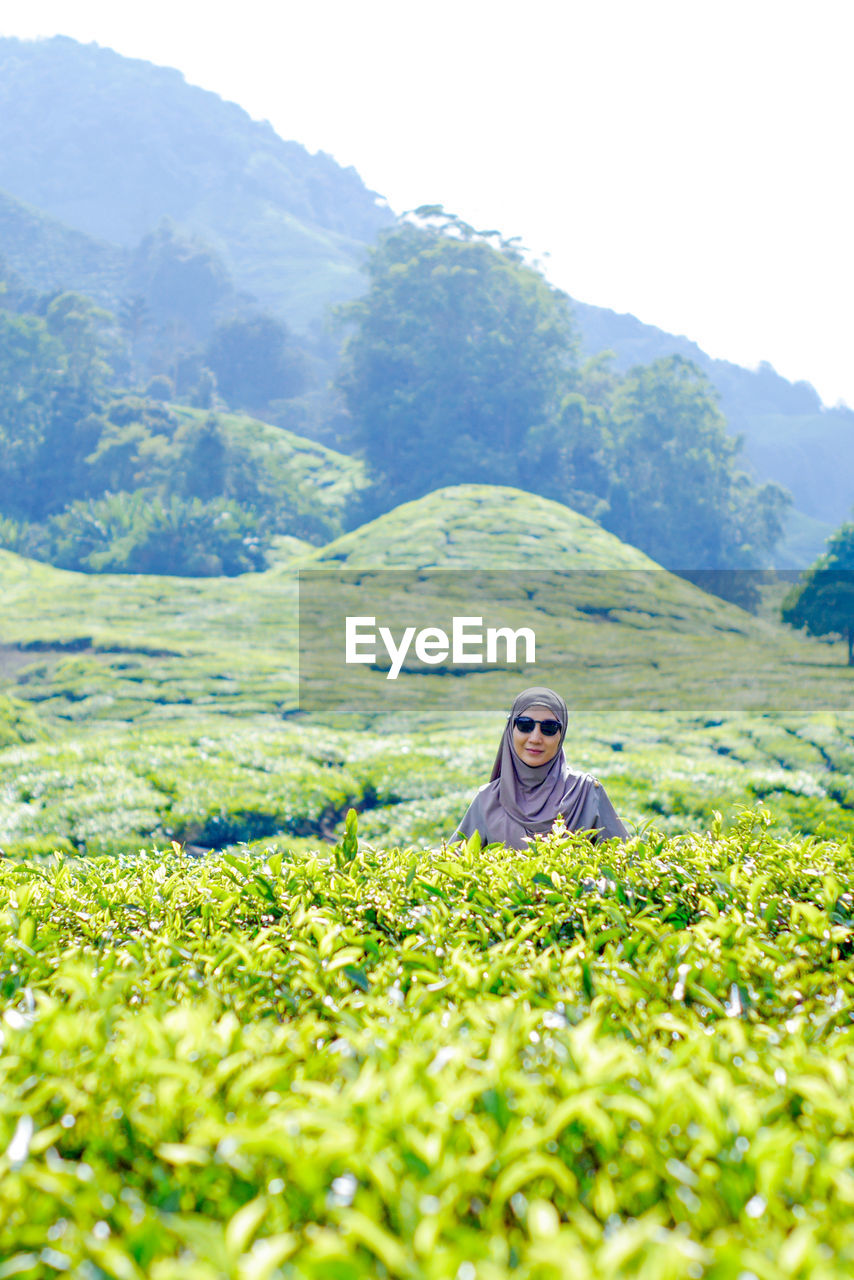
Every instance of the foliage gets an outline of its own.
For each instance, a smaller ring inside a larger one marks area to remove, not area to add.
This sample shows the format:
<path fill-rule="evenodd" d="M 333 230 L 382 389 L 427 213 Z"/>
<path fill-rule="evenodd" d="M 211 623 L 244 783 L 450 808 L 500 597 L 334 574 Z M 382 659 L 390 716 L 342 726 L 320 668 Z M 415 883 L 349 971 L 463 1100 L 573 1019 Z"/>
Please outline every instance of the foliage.
<path fill-rule="evenodd" d="M 143 237 L 135 251 L 129 275 L 129 298 L 123 310 L 125 327 L 138 337 L 148 323 L 159 325 L 167 335 L 188 341 L 202 341 L 208 337 L 218 317 L 235 305 L 237 294 L 227 269 L 221 259 L 197 237 L 188 236 L 167 219 Z M 134 298 L 144 301 L 145 310 L 133 302 Z"/>
<path fill-rule="evenodd" d="M 86 492 L 84 459 L 97 442 L 100 426 L 98 416 L 115 375 L 110 360 L 117 357 L 112 317 L 80 294 L 64 293 L 38 301 L 45 316 L 12 314 L 0 310 L 0 512 L 24 520 L 41 520 Z"/>
<path fill-rule="evenodd" d="M 285 324 L 268 313 L 234 317 L 217 325 L 205 351 L 206 363 L 215 375 L 218 389 L 229 405 L 234 408 L 262 408 L 272 401 L 297 396 L 305 387 L 305 363 Z"/>
<path fill-rule="evenodd" d="M 332 302 L 355 295 L 365 283 L 358 266 L 363 249 L 392 218 L 356 177 L 323 154 L 312 156 L 233 106 L 182 82 L 174 72 L 122 58 L 108 50 L 60 39 L 33 43 L 5 40 L 0 48 L 0 144 L 4 158 L 4 184 L 20 198 L 0 196 L 0 238 L 7 258 L 35 289 L 78 288 L 114 310 L 136 290 L 130 271 L 135 246 L 165 215 L 181 225 L 180 238 L 201 241 L 200 251 L 218 259 L 211 274 L 233 278 L 236 289 L 304 333 Z M 844 407 L 823 408 L 809 384 L 787 382 L 764 363 L 756 372 L 706 357 L 695 344 L 606 309 L 575 303 L 575 313 L 587 352 L 614 349 L 620 370 L 678 352 L 700 365 L 718 390 L 730 429 L 745 436 L 747 457 L 756 476 L 773 478 L 793 492 L 800 512 L 826 525 L 810 532 L 805 558 L 796 543 L 776 563 L 808 564 L 833 522 L 844 519 L 851 501 L 852 413 Z M 177 299 L 202 315 L 212 278 L 204 271 L 184 278 L 199 285 L 199 299 Z M 53 109 L 56 83 L 62 83 L 74 108 L 59 116 Z M 176 259 L 181 271 L 193 257 Z M 295 417 L 280 418 L 299 431 Z M 87 228 L 88 236 L 62 223 Z M 330 352 L 324 375 L 336 357 Z M 208 398 L 193 401 L 210 408 Z"/>
<path fill-rule="evenodd" d="M 825 527 L 810 530 L 806 558 L 795 543 L 793 558 L 778 554 L 777 565 L 806 565 L 817 555 L 834 524 L 846 518 L 851 506 L 850 476 L 854 470 L 854 413 L 843 405 L 823 406 L 813 387 L 804 382 L 790 383 L 763 360 L 757 369 L 747 369 L 727 361 L 712 359 L 690 340 L 669 334 L 634 317 L 576 301 L 572 304 L 586 353 L 612 351 L 619 372 L 677 354 L 697 365 L 715 388 L 730 431 L 744 439 L 744 451 L 753 475 L 777 482 L 792 493 L 797 510 L 788 517 L 811 518 Z"/>
<path fill-rule="evenodd" d="M 235 503 L 222 497 L 203 501 L 198 497 L 183 499 L 174 495 L 166 500 L 137 491 L 133 493 L 108 493 L 101 499 L 75 502 L 64 512 L 52 518 L 44 528 L 44 557 L 61 567 L 100 573 L 136 573 L 210 577 L 243 573 L 263 567 L 264 556 L 255 518 Z"/>
<path fill-rule="evenodd" d="M 15 199 L 6 191 L 0 191 L 0 243 L 2 247 L 0 274 L 7 282 L 13 274 L 17 285 L 3 294 L 2 306 L 17 310 L 28 310 L 37 295 L 72 289 L 91 297 L 100 305 L 112 308 L 116 307 L 118 283 L 127 272 L 127 258 L 125 252 L 117 246 L 88 236 L 50 217 L 28 204 Z"/>
<path fill-rule="evenodd" d="M 300 841 L 333 839 L 349 806 L 358 809 L 364 837 L 375 843 L 429 847 L 453 831 L 479 784 L 488 778 L 500 726 L 497 715 L 467 713 L 481 728 L 454 731 L 453 744 L 436 728 L 390 737 L 381 727 L 356 733 L 320 723 L 286 724 L 272 714 L 283 692 L 263 670 L 253 683 L 225 653 L 219 674 L 195 660 L 125 649 L 115 654 L 106 640 L 95 650 L 33 651 L 15 699 L 30 698 L 56 739 L 0 753 L 0 847 L 17 856 L 35 840 L 62 842 L 84 853 L 129 849 L 174 838 L 208 849 L 263 839 L 285 849 Z M 842 718 L 819 716 L 803 724 L 790 717 L 745 716 L 717 726 L 707 716 L 678 718 L 672 715 L 576 716 L 566 754 L 573 766 L 599 775 L 631 830 L 653 820 L 664 832 L 679 833 L 711 821 L 716 807 L 730 811 L 762 801 L 772 808 L 775 835 L 807 833 L 843 839 L 851 827 L 854 726 Z"/>
<path fill-rule="evenodd" d="M 741 442 L 728 435 L 710 384 L 694 364 L 677 355 L 629 371 L 617 387 L 611 404 L 612 464 L 608 503 L 602 522 L 612 531 L 647 552 L 654 560 L 673 570 L 740 570 L 760 567 L 780 536 L 788 497 L 777 485 L 754 486 L 735 466 Z"/>
<path fill-rule="evenodd" d="M 574 344 L 565 300 L 506 243 L 495 248 L 488 234 L 478 234 L 458 220 L 442 216 L 439 226 L 404 223 L 383 236 L 368 258 L 369 290 L 364 298 L 346 308 L 344 314 L 355 326 L 346 346 L 343 387 L 383 510 L 454 481 L 513 483 L 517 476 L 517 461 L 531 431 L 551 420 L 566 389 Z"/>
<path fill-rule="evenodd" d="M 247 854 L 194 862 L 175 849 L 123 858 L 0 864 L 0 934 L 5 1012 L 0 1078 L 0 1250 L 9 1274 L 39 1277 L 49 1268 L 129 1277 L 368 1277 L 519 1276 L 539 1280 L 571 1270 L 583 1280 L 684 1276 L 843 1277 L 852 1266 L 850 1178 L 852 950 L 852 846 L 772 841 L 759 814 L 747 814 L 734 831 L 667 841 L 651 832 L 628 848 L 593 849 L 581 837 L 540 839 L 528 855 L 474 844 L 420 853 L 359 847 L 355 827 L 327 854 Z"/>
<path fill-rule="evenodd" d="M 117 392 L 111 359 L 119 363 L 112 317 L 79 295 L 67 293 L 35 301 L 43 315 L 19 315 L 0 309 L 0 511 L 2 544 L 33 556 L 58 557 L 57 563 L 94 569 L 89 551 L 105 551 L 103 532 L 94 531 L 95 542 L 87 549 L 80 522 L 84 504 L 116 492 L 138 493 L 135 520 L 152 499 L 160 500 L 151 509 L 178 511 L 183 499 L 221 501 L 239 505 L 240 538 L 249 534 L 254 520 L 261 520 L 265 537 L 281 533 L 322 542 L 341 529 L 333 509 L 339 502 L 306 490 L 302 482 L 310 466 L 289 467 L 284 459 L 298 457 L 300 449 L 283 433 L 280 450 L 247 447 L 223 430 L 217 417 L 198 418 L 189 413 L 182 421 L 158 399 Z M 215 563 L 248 566 L 259 561 L 231 554 L 218 536 L 218 549 L 205 558 L 187 544 L 168 572 L 216 572 Z M 189 538 L 203 536 L 195 516 L 191 521 L 186 514 L 179 520 L 170 517 L 173 534 L 182 527 Z M 128 568 L 139 559 L 125 548 L 97 562 Z M 308 454 L 321 454 L 337 470 L 330 452 L 304 442 Z M 162 554 L 144 553 L 141 562 L 163 564 Z M 322 489 L 330 488 L 327 476 L 317 476 Z"/>
<path fill-rule="evenodd" d="M 753 570 L 763 565 L 782 532 L 788 497 L 777 485 L 756 486 L 736 466 L 740 441 L 728 435 L 710 383 L 694 364 L 677 355 L 617 376 L 602 358 L 576 370 L 567 304 L 507 245 L 431 209 L 426 227 L 404 223 L 385 236 L 369 261 L 370 290 L 344 313 L 356 326 L 346 345 L 343 388 L 374 483 L 373 504 L 382 509 L 457 480 L 512 484 L 555 498 L 591 516 L 668 569 L 706 572 L 704 585 L 755 604 L 756 586 L 746 578 L 720 575 L 710 582 L 707 571 Z"/>
<path fill-rule="evenodd" d="M 798 584 L 794 585 L 783 602 L 782 620 L 795 627 L 804 627 L 812 636 L 841 635 L 847 640 L 849 666 L 854 665 L 854 523 L 844 523 L 827 541 L 827 550 L 802 576 Z"/>
<path fill-rule="evenodd" d="M 46 731 L 31 707 L 17 699 L 0 694 L 0 749 L 13 745 L 18 745 L 43 739 L 47 736 Z"/>
<path fill-rule="evenodd" d="M 0 309 L 0 492 L 4 515 L 29 517 L 44 510 L 42 470 L 47 462 L 48 445 L 55 416 L 55 398 L 63 391 L 65 354 L 59 340 L 50 333 L 44 321 L 34 316 L 17 316 Z"/>
<path fill-rule="evenodd" d="M 564 396 L 557 418 L 531 430 L 520 468 L 520 478 L 530 490 L 564 503 L 576 511 L 605 523 L 614 449 L 606 410 L 577 390 Z"/>
<path fill-rule="evenodd" d="M 84 295 L 73 292 L 63 292 L 47 301 L 45 316 L 48 331 L 61 341 L 65 352 L 65 364 L 73 387 L 79 394 L 92 398 L 97 397 L 113 379 L 118 352 L 113 315 Z"/>

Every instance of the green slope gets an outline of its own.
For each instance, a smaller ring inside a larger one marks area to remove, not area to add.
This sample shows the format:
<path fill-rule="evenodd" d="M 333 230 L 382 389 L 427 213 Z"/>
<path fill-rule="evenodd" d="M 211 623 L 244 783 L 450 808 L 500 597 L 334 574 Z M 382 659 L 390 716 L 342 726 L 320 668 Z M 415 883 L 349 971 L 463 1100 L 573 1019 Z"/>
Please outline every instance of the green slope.
<path fill-rule="evenodd" d="M 271 478 L 281 476 L 283 483 L 296 480 L 300 488 L 336 514 L 343 516 L 348 503 L 367 483 L 364 463 L 359 459 L 339 452 L 306 437 L 241 413 L 221 412 L 216 415 L 226 437 L 241 449 L 260 461 Z M 208 416 L 207 411 L 194 409 L 178 404 L 171 404 L 170 409 L 180 421 L 203 420 Z"/>
<path fill-rule="evenodd" d="M 375 677 L 372 666 L 342 668 L 339 639 L 347 617 L 373 617 L 399 637 L 406 626 L 450 628 L 453 616 L 479 616 L 485 627 L 533 628 L 536 636 L 536 661 L 531 665 L 519 653 L 508 671 L 444 661 L 428 680 L 422 663 L 405 661 L 400 679 L 377 691 L 401 718 L 447 714 L 463 692 L 471 709 L 502 704 L 513 686 L 545 683 L 564 690 L 578 708 L 685 710 L 707 708 L 801 711 L 806 701 L 802 679 L 792 680 L 792 669 L 808 666 L 810 695 L 821 703 L 830 693 L 817 687 L 827 675 L 825 667 L 812 668 L 818 650 L 775 623 L 753 617 L 669 573 L 586 518 L 554 502 L 509 488 L 457 485 L 405 505 L 315 552 L 304 561 L 301 579 L 304 702 L 321 713 L 363 707 Z"/>
<path fill-rule="evenodd" d="M 265 573 L 218 579 L 77 574 L 0 552 L 0 590 L 5 603 L 0 639 L 18 657 L 9 691 L 43 705 L 44 711 L 75 723 L 219 714 L 279 713 L 296 708 L 297 622 L 297 568 L 321 583 L 321 597 L 354 602 L 356 613 L 398 608 L 398 577 L 390 569 L 418 569 L 422 587 L 412 602 L 414 619 L 427 623 L 436 610 L 467 612 L 473 592 L 516 627 L 536 619 L 544 647 L 574 679 L 585 670 L 585 699 L 625 697 L 654 705 L 676 682 L 696 701 L 706 696 L 714 679 L 729 691 L 746 687 L 754 704 L 800 697 L 801 681 L 790 678 L 790 664 L 817 681 L 836 679 L 837 652 L 725 603 L 667 572 L 584 517 L 554 502 L 510 489 L 459 485 L 407 504 L 317 550 L 300 553 L 299 544 L 284 546 L 278 562 Z M 348 459 L 252 420 L 231 419 L 231 430 L 244 431 L 262 447 L 292 451 L 313 481 L 325 477 L 330 495 L 342 502 L 358 478 Z M 502 671 L 460 673 L 479 706 L 489 706 L 525 673 L 516 668 L 510 676 Z M 420 679 L 416 700 L 429 720 L 430 684 Z M 29 667 L 19 665 L 22 652 L 37 655 Z"/>
<path fill-rule="evenodd" d="M 0 694 L 0 749 L 7 746 L 36 741 L 46 736 L 45 730 L 31 707 L 17 699 Z M 8 679 L 9 671 L 4 669 L 3 657 L 0 653 L 0 679 Z"/>
<path fill-rule="evenodd" d="M 112 309 L 127 290 L 128 254 L 120 248 L 72 229 L 36 209 L 27 206 L 0 190 L 0 260 L 37 292 L 48 292 L 58 289 L 71 289 L 85 293 L 99 303 Z"/>

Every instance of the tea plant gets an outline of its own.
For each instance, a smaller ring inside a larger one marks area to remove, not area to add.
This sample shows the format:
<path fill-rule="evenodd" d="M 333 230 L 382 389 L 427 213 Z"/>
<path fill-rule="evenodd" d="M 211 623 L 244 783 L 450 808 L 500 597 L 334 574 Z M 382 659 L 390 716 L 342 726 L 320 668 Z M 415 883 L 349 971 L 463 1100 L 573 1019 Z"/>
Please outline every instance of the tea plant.
<path fill-rule="evenodd" d="M 853 845 L 773 836 L 765 811 L 747 811 L 728 829 L 716 818 L 706 834 L 669 838 L 651 831 L 625 846 L 594 848 L 582 837 L 555 832 L 523 854 L 473 842 L 428 850 L 374 848 L 358 839 L 353 813 L 338 844 L 321 852 L 263 848 L 193 860 L 177 845 L 143 854 L 0 864 L 3 1033 L 0 1074 L 0 1276 L 315 1278 L 387 1276 L 470 1280 L 641 1277 L 645 1278 L 846 1277 L 854 1264 L 854 1108 L 850 1087 L 854 1062 L 854 852 Z"/>

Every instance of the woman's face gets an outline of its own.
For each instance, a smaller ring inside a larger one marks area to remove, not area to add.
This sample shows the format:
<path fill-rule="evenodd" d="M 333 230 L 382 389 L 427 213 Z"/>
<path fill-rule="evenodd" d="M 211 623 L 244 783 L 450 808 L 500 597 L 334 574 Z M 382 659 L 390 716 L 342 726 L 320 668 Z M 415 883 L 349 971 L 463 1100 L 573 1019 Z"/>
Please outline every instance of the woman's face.
<path fill-rule="evenodd" d="M 539 722 L 530 733 L 524 734 L 513 724 L 512 739 L 514 749 L 518 758 L 528 765 L 541 765 L 549 762 L 558 754 L 561 738 L 560 732 L 550 737 L 543 734 Z M 547 707 L 540 704 L 533 704 L 520 714 L 538 721 L 547 720 L 556 720 L 555 714 Z"/>

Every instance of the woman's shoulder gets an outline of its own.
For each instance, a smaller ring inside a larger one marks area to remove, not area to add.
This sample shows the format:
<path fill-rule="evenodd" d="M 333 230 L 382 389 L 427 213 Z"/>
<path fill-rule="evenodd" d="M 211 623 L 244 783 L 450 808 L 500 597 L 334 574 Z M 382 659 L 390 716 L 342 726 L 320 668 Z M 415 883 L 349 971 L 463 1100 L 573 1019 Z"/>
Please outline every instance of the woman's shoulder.
<path fill-rule="evenodd" d="M 499 779 L 495 779 L 479 786 L 476 793 L 477 797 L 488 791 L 492 790 L 497 792 L 499 789 Z"/>
<path fill-rule="evenodd" d="M 481 809 L 481 803 L 491 791 L 497 795 L 498 789 L 498 780 L 485 783 L 479 786 L 475 794 L 469 807 L 470 811 L 474 810 L 479 813 Z"/>
<path fill-rule="evenodd" d="M 569 787 L 581 787 L 585 789 L 592 787 L 601 787 L 601 784 L 595 776 L 583 770 L 568 767 L 564 777 Z"/>

